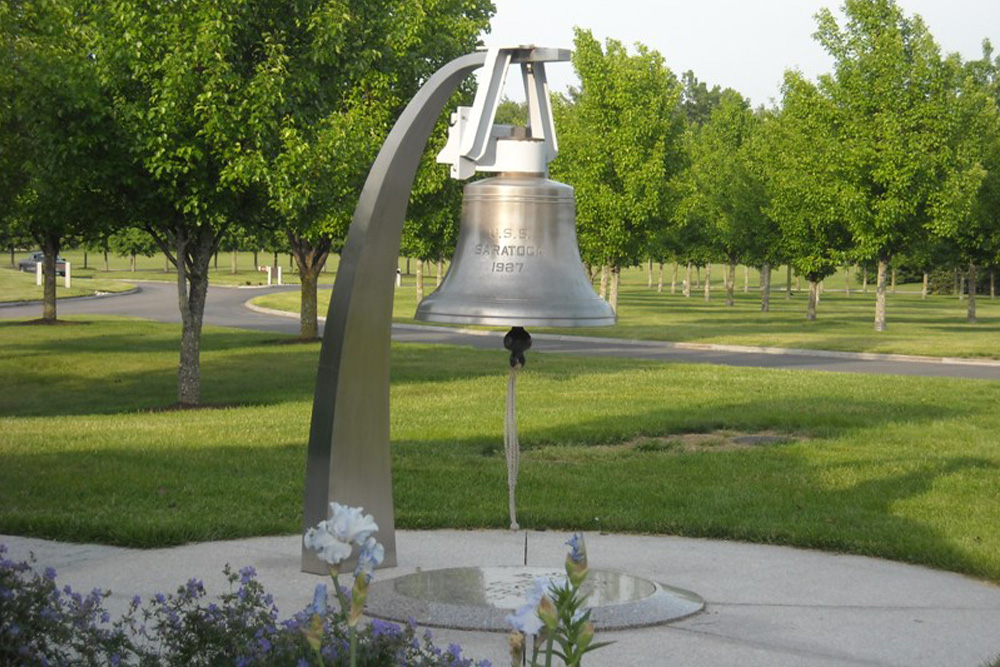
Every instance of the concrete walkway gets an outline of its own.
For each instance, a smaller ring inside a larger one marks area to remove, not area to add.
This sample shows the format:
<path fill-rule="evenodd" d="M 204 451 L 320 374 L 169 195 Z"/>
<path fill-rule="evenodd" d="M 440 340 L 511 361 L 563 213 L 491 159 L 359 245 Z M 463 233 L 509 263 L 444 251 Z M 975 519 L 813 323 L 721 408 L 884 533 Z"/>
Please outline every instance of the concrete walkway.
<path fill-rule="evenodd" d="M 669 625 L 600 633 L 597 638 L 616 643 L 587 656 L 589 666 L 674 665 L 792 667 L 867 665 L 910 667 L 976 667 L 1000 654 L 1000 587 L 950 573 L 881 560 L 780 547 L 672 537 L 630 536 L 586 534 L 591 567 L 626 573 L 695 592 L 706 600 L 705 612 Z M 322 578 L 299 572 L 300 537 L 291 536 L 196 544 L 169 549 L 137 550 L 91 545 L 76 545 L 0 535 L 16 561 L 34 551 L 40 567 L 56 567 L 60 581 L 84 592 L 99 587 L 112 589 L 111 611 L 120 611 L 135 593 L 143 596 L 172 591 L 192 577 L 201 578 L 212 594 L 224 590 L 222 567 L 253 565 L 285 618 L 310 603 L 313 588 Z M 554 532 L 448 531 L 397 531 L 399 567 L 377 571 L 377 582 L 416 571 L 457 566 L 523 565 L 526 539 L 528 566 L 561 568 L 567 535 Z M 434 629 L 435 642 L 445 648 L 449 642 L 459 643 L 468 657 L 491 659 L 496 667 L 508 665 L 505 634 Z"/>

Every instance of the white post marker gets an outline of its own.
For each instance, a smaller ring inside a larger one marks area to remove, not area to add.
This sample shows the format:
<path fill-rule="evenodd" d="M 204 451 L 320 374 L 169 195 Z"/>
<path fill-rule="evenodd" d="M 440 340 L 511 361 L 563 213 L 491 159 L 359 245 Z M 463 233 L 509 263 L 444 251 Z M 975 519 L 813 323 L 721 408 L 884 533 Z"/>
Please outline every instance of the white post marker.
<path fill-rule="evenodd" d="M 272 285 L 272 268 L 271 266 L 267 266 L 263 268 L 267 269 L 266 270 L 267 276 L 267 285 L 270 286 Z"/>
<path fill-rule="evenodd" d="M 401 285 L 401 271 L 398 267 L 396 273 L 395 284 L 397 288 L 402 286 Z"/>
<path fill-rule="evenodd" d="M 64 285 L 67 289 L 71 287 L 71 264 L 68 260 L 65 263 L 64 281 Z"/>
<path fill-rule="evenodd" d="M 36 262 L 36 286 L 42 286 L 42 262 L 38 261 L 40 262 Z"/>
<path fill-rule="evenodd" d="M 282 268 L 279 264 L 277 267 L 277 285 L 281 286 L 283 284 L 282 279 Z"/>

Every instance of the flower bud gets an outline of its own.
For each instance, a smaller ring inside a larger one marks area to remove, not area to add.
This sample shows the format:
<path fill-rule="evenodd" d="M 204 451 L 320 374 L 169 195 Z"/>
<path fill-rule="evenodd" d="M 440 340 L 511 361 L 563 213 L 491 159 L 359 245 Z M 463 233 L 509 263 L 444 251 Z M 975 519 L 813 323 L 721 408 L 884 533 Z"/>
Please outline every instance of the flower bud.
<path fill-rule="evenodd" d="M 575 587 L 579 587 L 586 578 L 589 570 L 585 543 L 582 533 L 575 533 L 571 539 L 565 543 L 571 547 L 570 553 L 567 556 L 565 564 L 567 575 L 571 583 Z"/>
<path fill-rule="evenodd" d="M 318 614 L 314 613 L 311 617 L 308 625 L 303 631 L 307 642 L 313 651 L 319 651 L 322 643 L 323 631 L 323 618 Z"/>
<path fill-rule="evenodd" d="M 539 618 L 550 631 L 554 631 L 558 624 L 558 612 L 552 600 L 547 595 L 541 597 L 537 611 Z"/>
<path fill-rule="evenodd" d="M 591 621 L 587 621 L 582 628 L 577 640 L 577 646 L 582 653 L 591 643 L 594 637 L 595 631 L 594 625 Z"/>
<path fill-rule="evenodd" d="M 348 624 L 351 628 L 356 626 L 362 615 L 368 592 L 369 585 L 369 577 L 360 574 L 355 580 L 352 592 L 351 606 L 348 617 Z"/>
<path fill-rule="evenodd" d="M 519 631 L 514 631 L 509 636 L 508 641 L 512 667 L 521 667 L 525 646 L 525 635 Z"/>

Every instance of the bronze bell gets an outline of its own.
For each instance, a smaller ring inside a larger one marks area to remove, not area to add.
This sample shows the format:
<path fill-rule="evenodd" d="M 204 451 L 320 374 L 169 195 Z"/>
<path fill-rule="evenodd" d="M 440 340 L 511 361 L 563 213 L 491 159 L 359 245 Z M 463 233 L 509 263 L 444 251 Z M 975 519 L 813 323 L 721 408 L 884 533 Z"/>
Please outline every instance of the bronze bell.
<path fill-rule="evenodd" d="M 576 239 L 573 187 L 534 174 L 504 173 L 498 176 L 470 183 L 465 187 L 458 242 L 450 268 L 439 288 L 420 303 L 415 318 L 420 321 L 477 325 L 564 327 L 591 327 L 614 325 L 615 316 L 611 307 L 594 292 L 581 262 Z"/>

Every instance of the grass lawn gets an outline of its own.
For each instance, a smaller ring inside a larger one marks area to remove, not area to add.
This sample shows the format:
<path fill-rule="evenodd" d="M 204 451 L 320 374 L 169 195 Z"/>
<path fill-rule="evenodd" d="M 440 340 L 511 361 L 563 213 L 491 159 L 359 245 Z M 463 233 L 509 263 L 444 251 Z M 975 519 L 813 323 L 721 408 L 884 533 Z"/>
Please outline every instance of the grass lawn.
<path fill-rule="evenodd" d="M 34 273 L 21 272 L 3 267 L 0 271 L 0 302 L 16 302 L 41 300 L 43 296 L 43 286 L 36 286 L 36 277 Z M 63 277 L 57 275 L 57 298 L 92 295 L 98 292 L 117 292 L 131 290 L 135 285 L 120 281 L 96 278 L 92 275 L 79 275 L 75 268 L 71 268 L 71 287 L 67 289 Z"/>
<path fill-rule="evenodd" d="M 726 307 L 721 284 L 713 291 L 712 300 L 706 303 L 700 291 L 685 299 L 680 293 L 669 294 L 669 283 L 662 294 L 647 288 L 645 271 L 634 268 L 624 274 L 619 307 L 619 322 L 615 327 L 586 329 L 563 329 L 559 333 L 680 342 L 717 343 L 779 347 L 942 356 L 1000 358 L 1000 301 L 981 296 L 977 300 L 978 323 L 966 324 L 966 302 L 951 296 L 931 296 L 923 300 L 913 286 L 901 286 L 897 293 L 887 295 L 888 330 L 879 334 L 873 331 L 874 291 L 845 294 L 840 281 L 841 291 L 826 290 L 819 303 L 817 321 L 805 320 L 807 293 L 800 292 L 787 299 L 783 290 L 772 291 L 770 312 L 760 313 L 760 293 L 737 291 L 734 307 Z M 396 292 L 394 316 L 398 321 L 411 321 L 416 308 L 414 281 L 408 277 Z M 296 291 L 257 297 L 254 304 L 298 313 L 300 296 Z M 331 292 L 321 290 L 319 313 L 325 314 Z M 434 279 L 426 282 L 427 294 L 434 289 Z M 332 284 L 332 277 L 323 283 Z"/>
<path fill-rule="evenodd" d="M 1000 582 L 1000 442 L 1000 382 L 779 371 L 534 354 L 518 385 L 522 447 L 518 521 L 527 528 L 590 529 L 716 537 L 868 554 L 963 572 Z M 0 532 L 142 547 L 300 531 L 305 449 L 319 344 L 277 345 L 270 334 L 208 328 L 202 340 L 203 400 L 217 409 L 162 411 L 175 399 L 177 326 L 125 319 L 69 318 L 82 324 L 53 328 L 0 321 L 0 370 L 5 386 L 0 398 Z M 392 431 L 397 525 L 403 528 L 507 526 L 506 475 L 501 445 L 507 353 L 399 344 L 393 348 Z M 779 443 L 749 445 L 737 438 L 748 434 L 778 436 Z"/>

